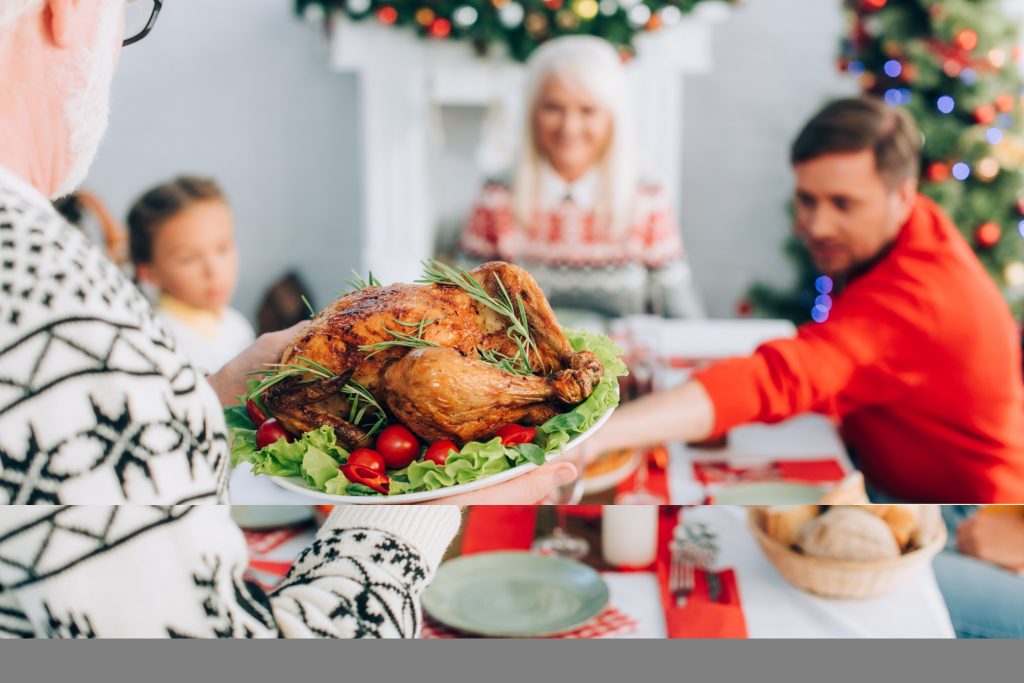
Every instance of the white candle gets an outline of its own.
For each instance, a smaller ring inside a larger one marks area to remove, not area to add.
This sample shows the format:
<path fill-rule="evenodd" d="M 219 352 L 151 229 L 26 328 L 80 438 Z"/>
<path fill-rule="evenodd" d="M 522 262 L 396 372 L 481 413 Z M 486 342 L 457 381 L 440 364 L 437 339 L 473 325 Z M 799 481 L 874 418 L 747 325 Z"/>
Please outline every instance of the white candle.
<path fill-rule="evenodd" d="M 656 555 L 658 515 L 658 506 L 650 505 L 615 505 L 602 507 L 602 557 L 609 565 L 620 567 L 644 567 L 654 562 Z"/>

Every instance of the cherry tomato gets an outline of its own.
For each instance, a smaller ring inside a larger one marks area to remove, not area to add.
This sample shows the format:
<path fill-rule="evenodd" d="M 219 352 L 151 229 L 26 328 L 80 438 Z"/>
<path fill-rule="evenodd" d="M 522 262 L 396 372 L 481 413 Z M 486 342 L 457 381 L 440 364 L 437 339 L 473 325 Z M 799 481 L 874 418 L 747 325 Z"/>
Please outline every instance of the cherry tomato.
<path fill-rule="evenodd" d="M 359 465 L 346 464 L 341 466 L 340 469 L 345 478 L 352 482 L 364 485 L 380 493 L 384 494 L 388 493 L 390 483 L 389 478 L 385 475 Z"/>
<path fill-rule="evenodd" d="M 424 461 L 430 461 L 439 466 L 443 466 L 452 452 L 458 455 L 459 449 L 455 443 L 449 440 L 441 440 L 433 443 L 428 447 L 424 456 Z"/>
<path fill-rule="evenodd" d="M 365 448 L 360 448 L 351 452 L 346 464 L 361 466 L 383 475 L 386 470 L 386 464 L 384 459 L 381 454 L 374 450 Z"/>
<path fill-rule="evenodd" d="M 290 442 L 294 439 L 275 418 L 269 418 L 260 425 L 256 432 L 256 445 L 259 450 L 283 438 Z"/>
<path fill-rule="evenodd" d="M 400 469 L 407 466 L 419 456 L 420 445 L 415 435 L 408 429 L 401 425 L 391 425 L 382 430 L 376 441 L 376 451 L 382 456 L 389 469 Z"/>
<path fill-rule="evenodd" d="M 509 446 L 528 443 L 532 443 L 536 435 L 536 428 L 532 427 L 528 427 L 516 424 L 509 424 L 500 428 L 496 435 L 500 437 L 503 445 Z"/>

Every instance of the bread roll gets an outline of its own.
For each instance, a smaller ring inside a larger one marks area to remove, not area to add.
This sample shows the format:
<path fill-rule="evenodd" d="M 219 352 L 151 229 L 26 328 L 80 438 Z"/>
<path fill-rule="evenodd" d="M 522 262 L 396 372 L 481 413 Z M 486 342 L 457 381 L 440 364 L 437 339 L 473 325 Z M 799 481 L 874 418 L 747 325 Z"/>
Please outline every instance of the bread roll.
<path fill-rule="evenodd" d="M 891 530 L 881 518 L 866 510 L 856 507 L 835 507 L 806 523 L 800 531 L 796 540 L 797 547 L 809 556 L 831 559 L 854 561 L 870 561 L 900 557 L 901 551 Z"/>
<path fill-rule="evenodd" d="M 919 514 L 919 505 L 894 504 L 892 505 L 870 505 L 863 508 L 882 519 L 889 526 L 901 549 L 905 550 L 908 546 L 914 531 L 918 526 Z"/>
<path fill-rule="evenodd" d="M 810 520 L 816 517 L 819 513 L 819 507 L 815 505 L 779 505 L 765 507 L 763 514 L 765 533 L 786 547 L 793 545 L 801 528 Z"/>

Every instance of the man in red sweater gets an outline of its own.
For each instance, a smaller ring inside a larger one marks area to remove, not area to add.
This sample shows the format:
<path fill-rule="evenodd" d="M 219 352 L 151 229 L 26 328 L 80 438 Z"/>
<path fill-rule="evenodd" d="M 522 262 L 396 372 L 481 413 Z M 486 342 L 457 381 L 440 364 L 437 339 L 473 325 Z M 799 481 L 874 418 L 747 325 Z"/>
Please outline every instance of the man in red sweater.
<path fill-rule="evenodd" d="M 843 437 L 872 488 L 887 497 L 929 503 L 1024 503 L 1024 391 L 1019 334 L 1000 292 L 946 214 L 917 190 L 921 135 L 906 112 L 869 98 L 839 100 L 827 106 L 806 125 L 792 146 L 791 157 L 796 178 L 795 231 L 808 248 L 817 268 L 835 281 L 834 298 L 826 320 L 803 325 L 795 338 L 766 342 L 752 356 L 722 361 L 698 373 L 688 384 L 623 406 L 596 438 L 603 449 L 668 440 L 698 441 L 722 435 L 731 428 L 748 422 L 775 422 L 812 410 L 837 417 Z"/>

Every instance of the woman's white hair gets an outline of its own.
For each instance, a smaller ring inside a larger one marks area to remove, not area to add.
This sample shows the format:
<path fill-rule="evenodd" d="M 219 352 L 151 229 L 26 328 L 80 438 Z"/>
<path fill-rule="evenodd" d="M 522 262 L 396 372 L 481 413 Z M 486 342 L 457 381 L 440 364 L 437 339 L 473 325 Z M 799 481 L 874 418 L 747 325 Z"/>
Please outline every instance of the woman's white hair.
<path fill-rule="evenodd" d="M 633 214 L 639 176 L 639 167 L 630 92 L 626 72 L 618 53 L 610 43 L 594 36 L 568 36 L 546 42 L 532 54 L 527 64 L 523 144 L 513 179 L 513 209 L 520 225 L 528 224 L 538 203 L 540 171 L 544 159 L 538 145 L 535 127 L 535 111 L 544 86 L 552 76 L 568 87 L 583 89 L 607 109 L 612 119 L 611 138 L 597 169 L 600 182 L 599 201 L 597 208 L 597 228 L 613 236 L 622 235 L 628 230 Z"/>
<path fill-rule="evenodd" d="M 0 0 L 0 30 L 17 21 L 23 15 L 32 10 L 36 9 L 42 4 L 43 0 Z"/>

